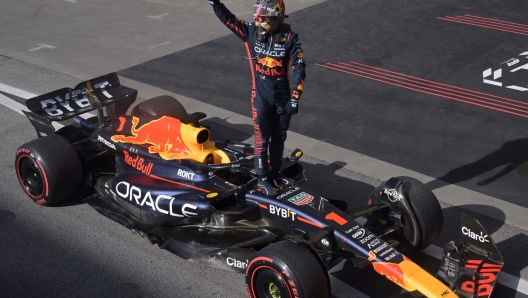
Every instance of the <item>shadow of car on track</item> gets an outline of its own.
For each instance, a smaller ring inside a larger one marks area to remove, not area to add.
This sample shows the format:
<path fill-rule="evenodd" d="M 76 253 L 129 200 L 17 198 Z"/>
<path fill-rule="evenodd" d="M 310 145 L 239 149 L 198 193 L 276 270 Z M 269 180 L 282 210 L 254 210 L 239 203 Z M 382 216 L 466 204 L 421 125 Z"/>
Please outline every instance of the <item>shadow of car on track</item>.
<path fill-rule="evenodd" d="M 68 207 L 85 204 L 86 203 L 84 199 L 93 194 L 93 189 L 83 188 L 77 194 L 70 198 L 64 200 L 54 205 L 53 204 L 53 208 Z"/>

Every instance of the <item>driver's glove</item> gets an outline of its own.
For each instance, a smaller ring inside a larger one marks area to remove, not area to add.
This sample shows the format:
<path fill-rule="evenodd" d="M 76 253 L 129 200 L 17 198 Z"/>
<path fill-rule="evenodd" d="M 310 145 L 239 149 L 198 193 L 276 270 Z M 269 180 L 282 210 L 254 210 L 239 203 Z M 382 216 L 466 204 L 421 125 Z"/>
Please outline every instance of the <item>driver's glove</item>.
<path fill-rule="evenodd" d="M 221 0 L 209 0 L 209 2 L 211 5 L 215 5 L 222 4 Z"/>
<path fill-rule="evenodd" d="M 290 115 L 294 115 L 298 113 L 298 99 L 292 96 L 292 97 L 288 103 L 286 107 L 287 114 Z"/>

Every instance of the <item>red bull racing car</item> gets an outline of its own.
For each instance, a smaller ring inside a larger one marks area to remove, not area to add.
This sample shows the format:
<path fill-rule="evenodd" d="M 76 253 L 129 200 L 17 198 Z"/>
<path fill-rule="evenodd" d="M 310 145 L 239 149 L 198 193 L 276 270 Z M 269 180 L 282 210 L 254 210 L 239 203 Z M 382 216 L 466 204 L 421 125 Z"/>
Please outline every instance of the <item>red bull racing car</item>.
<path fill-rule="evenodd" d="M 24 192 L 37 204 L 51 205 L 80 194 L 85 194 L 84 201 L 100 213 L 147 238 L 150 242 L 183 258 L 246 274 L 246 287 L 249 297 L 330 297 L 329 269 L 344 260 L 366 270 L 374 270 L 408 291 L 400 297 L 490 297 L 503 264 L 503 258 L 484 228 L 476 220 L 464 215 L 461 224 L 461 243 L 450 242 L 445 246 L 442 264 L 436 276 L 430 275 L 406 256 L 433 243 L 442 231 L 442 212 L 435 195 L 420 182 L 410 177 L 394 177 L 375 188 L 362 206 L 351 208 L 342 200 L 324 198 L 302 187 L 305 177 L 302 164 L 298 161 L 303 151 L 297 150 L 283 160 L 282 175 L 297 181 L 295 185 L 282 187 L 276 196 L 270 197 L 259 191 L 253 164 L 253 146 L 231 141 L 214 142 L 210 140 L 209 129 L 199 123 L 206 115 L 202 113 L 189 114 L 177 100 L 168 96 L 156 97 L 138 104 L 127 114 L 136 99 L 137 91 L 120 84 L 117 74 L 113 73 L 81 83 L 73 89 L 65 88 L 27 100 L 25 114 L 37 131 L 38 138 L 22 145 L 16 152 L 15 161 L 16 174 Z M 56 130 L 51 122 L 71 119 L 75 122 Z M 78 116 L 92 111 L 98 116 L 83 118 Z"/>

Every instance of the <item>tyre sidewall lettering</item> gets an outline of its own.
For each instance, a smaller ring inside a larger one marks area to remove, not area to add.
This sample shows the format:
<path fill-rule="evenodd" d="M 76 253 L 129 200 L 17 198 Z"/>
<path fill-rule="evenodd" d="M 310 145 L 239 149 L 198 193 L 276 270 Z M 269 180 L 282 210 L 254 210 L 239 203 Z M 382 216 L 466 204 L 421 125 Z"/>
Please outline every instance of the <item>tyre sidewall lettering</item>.
<path fill-rule="evenodd" d="M 37 156 L 28 149 L 24 148 L 17 149 L 16 160 L 16 167 L 17 177 L 22 187 L 24 192 L 36 203 L 40 205 L 47 203 L 47 194 L 49 194 L 49 183 L 45 172 L 43 167 L 39 161 Z M 21 163 L 25 158 L 30 159 L 36 165 L 39 170 L 43 180 L 43 186 L 42 193 L 38 196 L 33 195 L 25 188 L 24 184 L 23 179 L 19 170 Z"/>
<path fill-rule="evenodd" d="M 246 285 L 249 298 L 256 298 L 256 284 L 255 275 L 261 270 L 267 269 L 271 270 L 281 278 L 286 286 L 288 290 L 290 298 L 297 298 L 301 297 L 297 289 L 297 283 L 292 278 L 292 273 L 287 269 L 281 271 L 280 267 L 287 268 L 285 264 L 279 260 L 275 260 L 271 263 L 264 260 L 260 260 L 251 265 L 252 268 L 248 267 L 247 273 L 251 274 L 250 285 Z M 280 263 L 278 265 L 277 261 Z"/>

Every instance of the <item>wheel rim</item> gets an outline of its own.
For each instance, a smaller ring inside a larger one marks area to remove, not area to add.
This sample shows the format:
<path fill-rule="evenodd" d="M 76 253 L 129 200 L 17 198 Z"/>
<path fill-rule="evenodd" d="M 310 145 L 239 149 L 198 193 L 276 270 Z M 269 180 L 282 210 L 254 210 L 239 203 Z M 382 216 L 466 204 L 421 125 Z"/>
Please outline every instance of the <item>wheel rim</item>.
<path fill-rule="evenodd" d="M 390 218 L 389 213 L 385 210 L 379 210 L 367 217 L 369 219 L 375 216 L 380 217 L 375 222 L 374 226 L 370 225 L 365 227 L 383 240 L 387 242 L 394 240 L 399 243 L 396 247 L 399 251 L 405 254 L 413 251 L 415 247 L 410 244 L 412 238 L 420 231 L 415 230 L 411 224 L 411 219 L 408 214 L 405 213 L 400 210 L 394 210 L 394 214 L 400 216 L 400 223 L 396 223 Z M 388 233 L 385 233 L 387 228 L 393 226 L 397 228 Z"/>
<path fill-rule="evenodd" d="M 276 284 L 272 282 L 270 282 L 268 287 L 269 291 L 269 292 L 273 298 L 281 298 L 280 291 Z"/>
<path fill-rule="evenodd" d="M 289 291 L 285 282 L 280 275 L 278 275 L 274 270 L 264 269 L 259 271 L 257 275 L 255 276 L 257 297 L 260 298 L 278 298 L 289 297 Z"/>
<path fill-rule="evenodd" d="M 19 171 L 20 175 L 21 183 L 25 191 L 32 196 L 36 197 L 41 196 L 44 190 L 44 182 L 42 174 L 37 164 L 31 159 L 26 157 L 21 160 L 19 167 Z"/>

